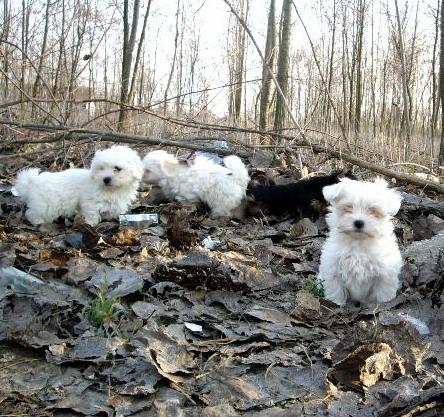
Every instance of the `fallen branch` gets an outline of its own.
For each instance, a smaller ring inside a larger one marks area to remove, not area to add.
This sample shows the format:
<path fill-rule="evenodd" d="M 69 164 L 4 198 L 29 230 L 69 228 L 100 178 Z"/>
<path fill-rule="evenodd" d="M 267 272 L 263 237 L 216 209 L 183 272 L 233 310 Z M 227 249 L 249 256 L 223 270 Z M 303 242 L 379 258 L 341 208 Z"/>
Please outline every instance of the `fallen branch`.
<path fill-rule="evenodd" d="M 235 153 L 244 158 L 252 156 L 255 151 L 249 152 L 237 150 L 235 151 L 193 144 L 180 141 L 175 141 L 164 139 L 151 138 L 144 136 L 94 130 L 90 130 L 81 128 L 72 128 L 60 126 L 51 126 L 27 123 L 22 123 L 6 120 L 0 120 L 0 124 L 18 127 L 36 131 L 57 132 L 64 132 L 66 134 L 61 137 L 67 139 L 67 136 L 74 135 L 81 139 L 91 138 L 93 136 L 98 140 L 113 142 L 153 145 L 161 145 L 196 150 L 202 150 L 224 155 Z M 317 153 L 324 153 L 334 158 L 339 159 L 368 170 L 386 176 L 444 194 L 444 185 L 430 181 L 424 180 L 416 176 L 397 172 L 342 152 L 330 149 L 323 145 L 311 143 L 307 140 L 299 139 L 293 147 L 286 148 L 291 151 L 299 147 L 310 146 L 313 151 Z M 193 138 L 188 138 L 185 140 L 193 140 Z"/>
<path fill-rule="evenodd" d="M 41 143 L 51 143 L 68 139 L 73 136 L 80 140 L 89 139 L 93 139 L 99 141 L 117 142 L 134 144 L 157 145 L 168 146 L 187 149 L 207 151 L 216 153 L 220 155 L 230 155 L 234 151 L 214 147 L 164 139 L 150 138 L 145 136 L 139 135 L 124 134 L 115 132 L 109 132 L 79 128 L 74 128 L 59 126 L 53 126 L 28 123 L 22 123 L 6 120 L 0 120 L 0 125 L 14 126 L 25 129 L 37 131 L 58 133 L 63 132 L 64 134 L 42 140 L 18 141 L 12 141 L 8 142 L 9 146 L 13 145 Z M 235 153 L 244 158 L 251 156 L 254 153 L 236 150 Z M 9 155 L 0 156 L 0 159 L 11 157 Z M 191 136 L 185 140 L 195 140 Z M 214 138 L 207 137 L 206 140 L 214 140 Z M 199 137 L 198 140 L 202 140 L 205 138 Z"/>
<path fill-rule="evenodd" d="M 377 414 L 378 417 L 406 417 L 416 415 L 415 411 L 429 410 L 436 409 L 437 414 L 433 415 L 443 415 L 438 413 L 442 410 L 442 406 L 444 399 L 444 390 L 442 386 L 439 386 L 425 391 L 419 392 L 417 397 L 406 404 L 399 407 L 393 407 L 390 405 L 387 410 L 385 410 Z"/>

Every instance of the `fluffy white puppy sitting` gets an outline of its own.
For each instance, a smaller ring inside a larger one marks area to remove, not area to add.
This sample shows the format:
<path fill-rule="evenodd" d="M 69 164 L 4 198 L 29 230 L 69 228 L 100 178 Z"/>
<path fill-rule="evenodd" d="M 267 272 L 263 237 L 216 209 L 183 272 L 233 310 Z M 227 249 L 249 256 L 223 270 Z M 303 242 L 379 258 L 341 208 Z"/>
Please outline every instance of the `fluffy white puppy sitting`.
<path fill-rule="evenodd" d="M 97 151 L 93 158 L 90 169 L 70 169 L 59 172 L 42 172 L 38 169 L 34 168 L 23 170 L 18 174 L 14 188 L 18 195 L 25 201 L 27 206 L 26 217 L 31 223 L 35 225 L 52 222 L 60 216 L 70 216 L 80 213 L 84 218 L 85 222 L 93 226 L 98 224 L 103 219 L 111 219 L 126 211 L 130 203 L 136 196 L 138 187 L 143 175 L 143 164 L 137 152 L 125 146 L 113 146 L 108 149 Z"/>
<path fill-rule="evenodd" d="M 246 195 L 246 189 L 249 182 L 248 171 L 240 158 L 234 155 L 228 156 L 223 159 L 224 167 L 203 156 L 196 156 L 190 161 L 180 161 L 172 155 L 162 150 L 158 150 L 149 153 L 144 157 L 143 162 L 145 168 L 144 181 L 151 184 L 156 184 L 160 186 L 166 198 L 171 200 L 195 202 L 204 202 L 211 208 L 211 217 L 231 217 L 239 206 Z"/>
<path fill-rule="evenodd" d="M 326 298 L 340 305 L 344 305 L 348 301 L 358 301 L 364 304 L 385 302 L 395 298 L 399 284 L 398 277 L 402 264 L 402 259 L 393 230 L 391 219 L 399 210 L 401 203 L 401 196 L 395 191 L 387 188 L 387 183 L 379 178 L 372 182 L 362 182 L 344 178 L 337 184 L 323 188 L 323 195 L 331 205 L 327 220 L 330 232 L 323 248 L 318 278 L 323 283 Z"/>

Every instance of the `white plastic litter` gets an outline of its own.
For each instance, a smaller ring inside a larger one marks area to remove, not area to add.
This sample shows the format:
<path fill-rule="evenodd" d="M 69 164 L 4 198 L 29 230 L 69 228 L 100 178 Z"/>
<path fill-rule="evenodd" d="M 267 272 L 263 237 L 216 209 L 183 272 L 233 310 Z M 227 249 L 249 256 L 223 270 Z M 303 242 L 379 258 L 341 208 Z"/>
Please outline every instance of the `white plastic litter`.
<path fill-rule="evenodd" d="M 144 214 L 124 214 L 119 216 L 119 221 L 121 225 L 132 226 L 138 228 L 143 228 L 154 224 L 158 224 L 159 218 L 157 213 L 148 213 Z"/>
<path fill-rule="evenodd" d="M 200 325 L 194 323 L 188 322 L 184 322 L 184 326 L 189 330 L 193 332 L 197 332 L 202 333 L 203 331 L 203 327 Z"/>
<path fill-rule="evenodd" d="M 399 317 L 400 317 L 404 320 L 407 321 L 413 325 L 419 333 L 421 335 L 426 335 L 430 334 L 430 332 L 429 328 L 426 323 L 421 320 L 411 316 L 405 313 L 398 313 Z"/>
<path fill-rule="evenodd" d="M 211 238 L 209 235 L 207 238 L 206 238 L 202 241 L 202 245 L 206 248 L 211 250 L 215 249 L 220 246 L 222 244 L 220 240 Z"/>

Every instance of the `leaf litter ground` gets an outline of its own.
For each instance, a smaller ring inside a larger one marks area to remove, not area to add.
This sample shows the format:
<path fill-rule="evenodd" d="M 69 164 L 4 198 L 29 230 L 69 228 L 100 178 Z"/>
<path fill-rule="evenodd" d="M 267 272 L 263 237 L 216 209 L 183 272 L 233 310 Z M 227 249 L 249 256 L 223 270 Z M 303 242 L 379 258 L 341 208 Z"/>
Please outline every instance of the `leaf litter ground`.
<path fill-rule="evenodd" d="M 406 260 L 399 295 L 389 303 L 370 308 L 351 305 L 342 309 L 321 298 L 314 280 L 327 228 L 322 220 L 312 224 L 307 218 L 297 224 L 285 218 L 214 221 L 196 207 L 173 204 L 152 205 L 145 192 L 132 212 L 159 213 L 160 223 L 141 229 L 120 226 L 117 222 L 102 223 L 95 229 L 78 222 L 34 228 L 22 220 L 22 204 L 6 190 L 0 196 L 1 277 L 0 282 L 0 403 L 1 415 L 64 416 L 266 417 L 315 416 L 436 416 L 444 414 L 444 220 L 444 203 L 405 193 L 404 205 L 395 222 Z M 204 247 L 201 242 L 209 236 L 221 245 L 212 251 Z"/>

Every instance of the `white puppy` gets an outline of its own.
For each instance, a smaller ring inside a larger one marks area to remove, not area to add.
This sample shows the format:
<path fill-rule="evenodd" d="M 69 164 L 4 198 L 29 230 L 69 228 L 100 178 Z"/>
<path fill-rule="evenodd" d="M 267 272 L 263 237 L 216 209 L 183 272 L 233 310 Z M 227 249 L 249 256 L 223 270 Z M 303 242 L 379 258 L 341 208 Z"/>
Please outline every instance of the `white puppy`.
<path fill-rule="evenodd" d="M 26 218 L 34 225 L 52 222 L 60 216 L 70 216 L 80 213 L 84 218 L 85 222 L 91 225 L 96 225 L 103 219 L 111 219 L 126 211 L 130 203 L 137 196 L 137 189 L 143 174 L 143 164 L 137 152 L 125 146 L 112 146 L 112 147 L 95 153 L 90 169 L 70 169 L 59 172 L 41 172 L 35 168 L 23 170 L 18 174 L 15 184 L 15 189 L 17 193 L 27 204 Z"/>
<path fill-rule="evenodd" d="M 362 182 L 344 178 L 340 183 L 323 188 L 323 195 L 331 205 L 327 220 L 330 231 L 322 252 L 318 278 L 324 285 L 326 298 L 340 305 L 344 305 L 348 301 L 358 301 L 364 304 L 385 302 L 395 298 L 399 284 L 398 277 L 403 262 L 393 230 L 391 219 L 399 210 L 401 202 L 400 194 L 386 187 L 387 183 L 379 178 L 372 182 Z"/>
<path fill-rule="evenodd" d="M 160 186 L 166 198 L 171 200 L 195 202 L 202 201 L 210 207 L 212 217 L 232 216 L 241 203 L 246 194 L 246 189 L 249 182 L 249 177 L 247 169 L 239 157 L 233 155 L 225 157 L 223 161 L 224 167 L 203 156 L 197 156 L 190 162 L 180 161 L 172 155 L 162 150 L 157 150 L 147 154 L 143 160 L 145 170 L 144 181 L 151 184 L 156 184 Z"/>

